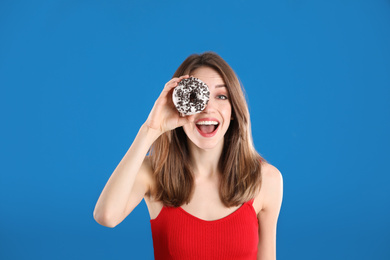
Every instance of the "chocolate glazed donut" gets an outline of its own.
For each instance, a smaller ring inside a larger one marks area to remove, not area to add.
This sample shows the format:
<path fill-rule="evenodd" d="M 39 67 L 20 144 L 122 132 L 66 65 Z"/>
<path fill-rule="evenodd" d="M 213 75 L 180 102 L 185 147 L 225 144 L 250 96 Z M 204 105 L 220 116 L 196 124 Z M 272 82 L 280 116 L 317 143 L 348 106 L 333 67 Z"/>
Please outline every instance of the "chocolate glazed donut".
<path fill-rule="evenodd" d="M 210 92 L 208 86 L 204 82 L 199 79 L 194 77 L 191 77 L 186 79 L 182 79 L 179 83 L 177 87 L 174 89 L 172 98 L 175 106 L 180 113 L 184 115 L 190 115 L 194 114 L 199 113 L 204 110 L 209 100 Z"/>

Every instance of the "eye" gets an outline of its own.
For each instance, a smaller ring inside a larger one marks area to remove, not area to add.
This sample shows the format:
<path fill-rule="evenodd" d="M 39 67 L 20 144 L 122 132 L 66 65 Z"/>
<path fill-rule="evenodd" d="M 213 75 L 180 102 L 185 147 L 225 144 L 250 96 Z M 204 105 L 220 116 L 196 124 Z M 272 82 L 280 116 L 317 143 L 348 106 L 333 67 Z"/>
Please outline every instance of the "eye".
<path fill-rule="evenodd" d="M 218 95 L 217 97 L 220 99 L 225 100 L 229 98 L 225 95 Z"/>

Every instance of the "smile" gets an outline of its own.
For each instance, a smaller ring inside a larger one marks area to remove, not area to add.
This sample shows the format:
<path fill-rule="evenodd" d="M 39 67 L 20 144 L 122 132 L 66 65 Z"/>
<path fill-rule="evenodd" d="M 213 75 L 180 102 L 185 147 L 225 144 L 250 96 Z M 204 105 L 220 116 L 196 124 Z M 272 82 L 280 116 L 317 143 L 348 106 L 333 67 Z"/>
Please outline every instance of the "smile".
<path fill-rule="evenodd" d="M 201 119 L 196 122 L 196 127 L 199 133 L 204 137 L 211 137 L 215 135 L 216 134 L 220 124 L 219 123 L 217 120 L 211 119 Z"/>

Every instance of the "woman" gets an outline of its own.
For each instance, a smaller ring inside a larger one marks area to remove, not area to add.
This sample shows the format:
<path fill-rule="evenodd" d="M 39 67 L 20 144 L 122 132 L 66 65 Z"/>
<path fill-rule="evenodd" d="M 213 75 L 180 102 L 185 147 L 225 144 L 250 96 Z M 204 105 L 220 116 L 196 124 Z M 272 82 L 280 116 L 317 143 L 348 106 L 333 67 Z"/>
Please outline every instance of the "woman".
<path fill-rule="evenodd" d="M 199 55 L 193 54 L 184 61 L 164 88 L 154 105 L 146 121 L 141 127 L 133 143 L 111 176 L 103 190 L 95 207 L 94 218 L 99 224 L 109 227 L 116 227 L 144 198 L 150 214 L 155 259 L 251 259 L 272 260 L 276 259 L 276 228 L 282 200 L 283 188 L 282 176 L 278 169 L 270 164 L 255 151 L 252 141 L 248 108 L 239 80 L 229 65 L 218 54 L 211 52 L 206 52 Z M 201 113 L 182 117 L 172 103 L 172 92 L 181 80 L 191 76 L 199 79 L 207 84 L 210 90 L 210 98 L 206 107 Z"/>

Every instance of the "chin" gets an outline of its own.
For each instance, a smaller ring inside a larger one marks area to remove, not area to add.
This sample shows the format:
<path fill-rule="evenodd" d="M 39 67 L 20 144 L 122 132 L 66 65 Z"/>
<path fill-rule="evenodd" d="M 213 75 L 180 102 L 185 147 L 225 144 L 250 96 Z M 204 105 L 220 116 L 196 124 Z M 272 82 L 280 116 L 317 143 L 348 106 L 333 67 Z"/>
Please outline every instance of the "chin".
<path fill-rule="evenodd" d="M 192 143 L 195 146 L 200 149 L 207 150 L 213 150 L 213 149 L 218 147 L 221 141 L 222 143 L 223 141 L 224 140 L 219 140 L 219 142 L 216 140 L 192 140 L 189 138 L 188 137 L 188 141 Z"/>
<path fill-rule="evenodd" d="M 210 150 L 214 149 L 217 145 L 213 144 L 215 145 L 211 144 L 208 144 L 204 145 L 195 145 L 199 148 L 205 150 Z"/>

